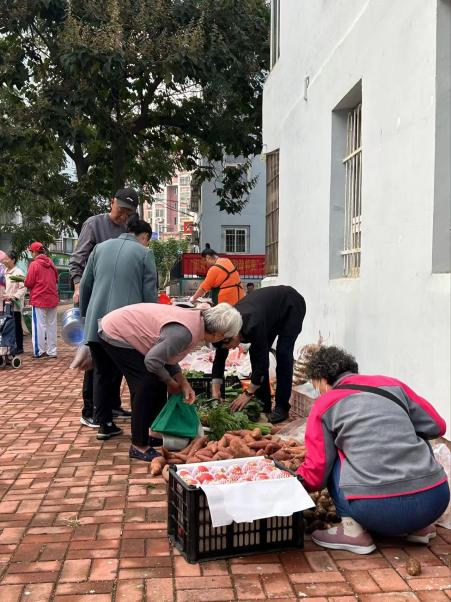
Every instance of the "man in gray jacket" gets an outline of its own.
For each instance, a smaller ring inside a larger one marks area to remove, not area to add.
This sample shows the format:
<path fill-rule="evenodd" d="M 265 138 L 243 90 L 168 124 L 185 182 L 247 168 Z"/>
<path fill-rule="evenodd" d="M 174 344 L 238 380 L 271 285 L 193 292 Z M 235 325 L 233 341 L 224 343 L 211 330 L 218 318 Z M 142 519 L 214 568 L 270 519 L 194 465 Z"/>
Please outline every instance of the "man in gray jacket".
<path fill-rule="evenodd" d="M 138 206 L 138 193 L 132 188 L 125 188 L 117 191 L 111 202 L 111 212 L 90 217 L 85 222 L 82 227 L 76 248 L 69 261 L 69 269 L 74 288 L 73 302 L 75 306 L 79 303 L 80 287 L 80 282 L 90 255 L 96 245 L 110 239 L 114 239 L 126 232 L 126 221 L 136 210 Z M 85 371 L 82 393 L 83 397 L 82 424 L 94 428 L 98 427 L 93 418 L 94 413 L 93 396 L 93 370 Z M 131 416 L 130 412 L 121 408 L 120 390 L 122 375 L 113 375 L 115 396 L 112 402 L 114 415 L 126 418 Z"/>

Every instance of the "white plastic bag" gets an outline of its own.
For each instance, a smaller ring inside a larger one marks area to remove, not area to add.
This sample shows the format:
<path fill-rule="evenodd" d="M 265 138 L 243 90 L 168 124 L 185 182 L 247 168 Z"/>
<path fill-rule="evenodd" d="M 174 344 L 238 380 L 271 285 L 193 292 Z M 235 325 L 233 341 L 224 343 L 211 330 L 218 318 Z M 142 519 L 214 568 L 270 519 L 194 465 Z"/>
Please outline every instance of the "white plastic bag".
<path fill-rule="evenodd" d="M 84 344 L 78 347 L 74 358 L 70 366 L 71 369 L 77 369 L 82 371 L 91 370 L 94 366 L 91 353 L 89 346 Z"/>
<path fill-rule="evenodd" d="M 305 434 L 307 418 L 302 417 L 290 422 L 285 426 L 280 429 L 276 435 L 286 440 L 290 439 L 294 439 L 303 445 L 305 441 Z"/>
<path fill-rule="evenodd" d="M 433 446 L 433 451 L 436 459 L 443 467 L 445 471 L 448 478 L 448 482 L 451 489 L 451 452 L 445 443 L 440 443 Z M 446 510 L 440 518 L 435 523 L 447 529 L 451 529 L 451 501 Z"/>

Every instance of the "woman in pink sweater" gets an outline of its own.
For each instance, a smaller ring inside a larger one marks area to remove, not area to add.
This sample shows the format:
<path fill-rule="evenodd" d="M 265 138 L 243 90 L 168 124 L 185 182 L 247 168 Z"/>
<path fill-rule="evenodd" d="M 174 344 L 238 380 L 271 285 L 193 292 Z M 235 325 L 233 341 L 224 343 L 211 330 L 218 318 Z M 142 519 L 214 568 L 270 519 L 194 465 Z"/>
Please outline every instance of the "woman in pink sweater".
<path fill-rule="evenodd" d="M 186 404 L 195 402 L 195 394 L 177 363 L 203 341 L 212 343 L 235 336 L 239 333 L 242 323 L 241 316 L 236 309 L 225 303 L 203 310 L 151 303 L 141 303 L 120 308 L 106 315 L 99 324 L 99 339 L 104 352 L 104 364 L 98 372 L 109 374 L 109 366 L 118 366 L 130 387 L 132 414 L 131 422 L 132 442 L 129 453 L 130 457 L 149 462 L 159 454 L 153 447 L 162 441 L 149 436 L 149 427 L 166 402 L 168 390 L 171 393 L 184 392 Z M 102 406 L 108 407 L 109 385 L 107 377 L 102 387 L 102 399 L 98 400 L 97 413 L 102 414 Z"/>

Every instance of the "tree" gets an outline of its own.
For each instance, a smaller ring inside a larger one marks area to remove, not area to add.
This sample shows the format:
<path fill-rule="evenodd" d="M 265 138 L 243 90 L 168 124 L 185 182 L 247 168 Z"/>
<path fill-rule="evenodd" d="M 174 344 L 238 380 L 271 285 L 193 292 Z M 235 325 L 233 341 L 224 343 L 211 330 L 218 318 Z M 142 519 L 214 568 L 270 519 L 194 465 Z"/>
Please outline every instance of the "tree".
<path fill-rule="evenodd" d="M 189 247 L 189 242 L 186 240 L 169 239 L 165 241 L 157 240 L 151 240 L 150 246 L 154 254 L 159 280 L 160 288 L 164 288 L 170 284 L 170 274 L 172 269 L 176 264 L 182 253 L 187 252 Z"/>
<path fill-rule="evenodd" d="M 262 91 L 268 56 L 269 11 L 266 0 L 2 0 L 0 7 L 0 140 L 6 134 L 6 144 L 0 144 L 0 208 L 17 208 L 25 215 L 49 215 L 59 228 L 63 223 L 79 232 L 84 219 L 102 207 L 116 189 L 126 184 L 134 185 L 150 196 L 179 169 L 197 170 L 197 182 L 216 177 L 215 164 L 228 155 L 249 157 L 262 149 L 260 132 Z M 249 168 L 246 163 L 236 168 L 227 168 L 218 186 L 220 209 L 232 213 L 240 211 L 254 182 L 243 178 Z"/>

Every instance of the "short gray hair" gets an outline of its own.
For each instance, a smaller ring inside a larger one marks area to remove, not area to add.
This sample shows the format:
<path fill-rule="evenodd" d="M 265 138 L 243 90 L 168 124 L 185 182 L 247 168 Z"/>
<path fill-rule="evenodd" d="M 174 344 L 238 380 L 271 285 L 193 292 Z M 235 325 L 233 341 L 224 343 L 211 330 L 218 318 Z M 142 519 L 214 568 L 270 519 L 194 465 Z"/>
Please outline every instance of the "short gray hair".
<path fill-rule="evenodd" d="M 209 333 L 223 333 L 225 338 L 229 338 L 238 335 L 242 326 L 242 319 L 241 315 L 236 308 L 227 303 L 220 303 L 216 306 L 202 311 L 205 324 L 205 330 Z"/>

